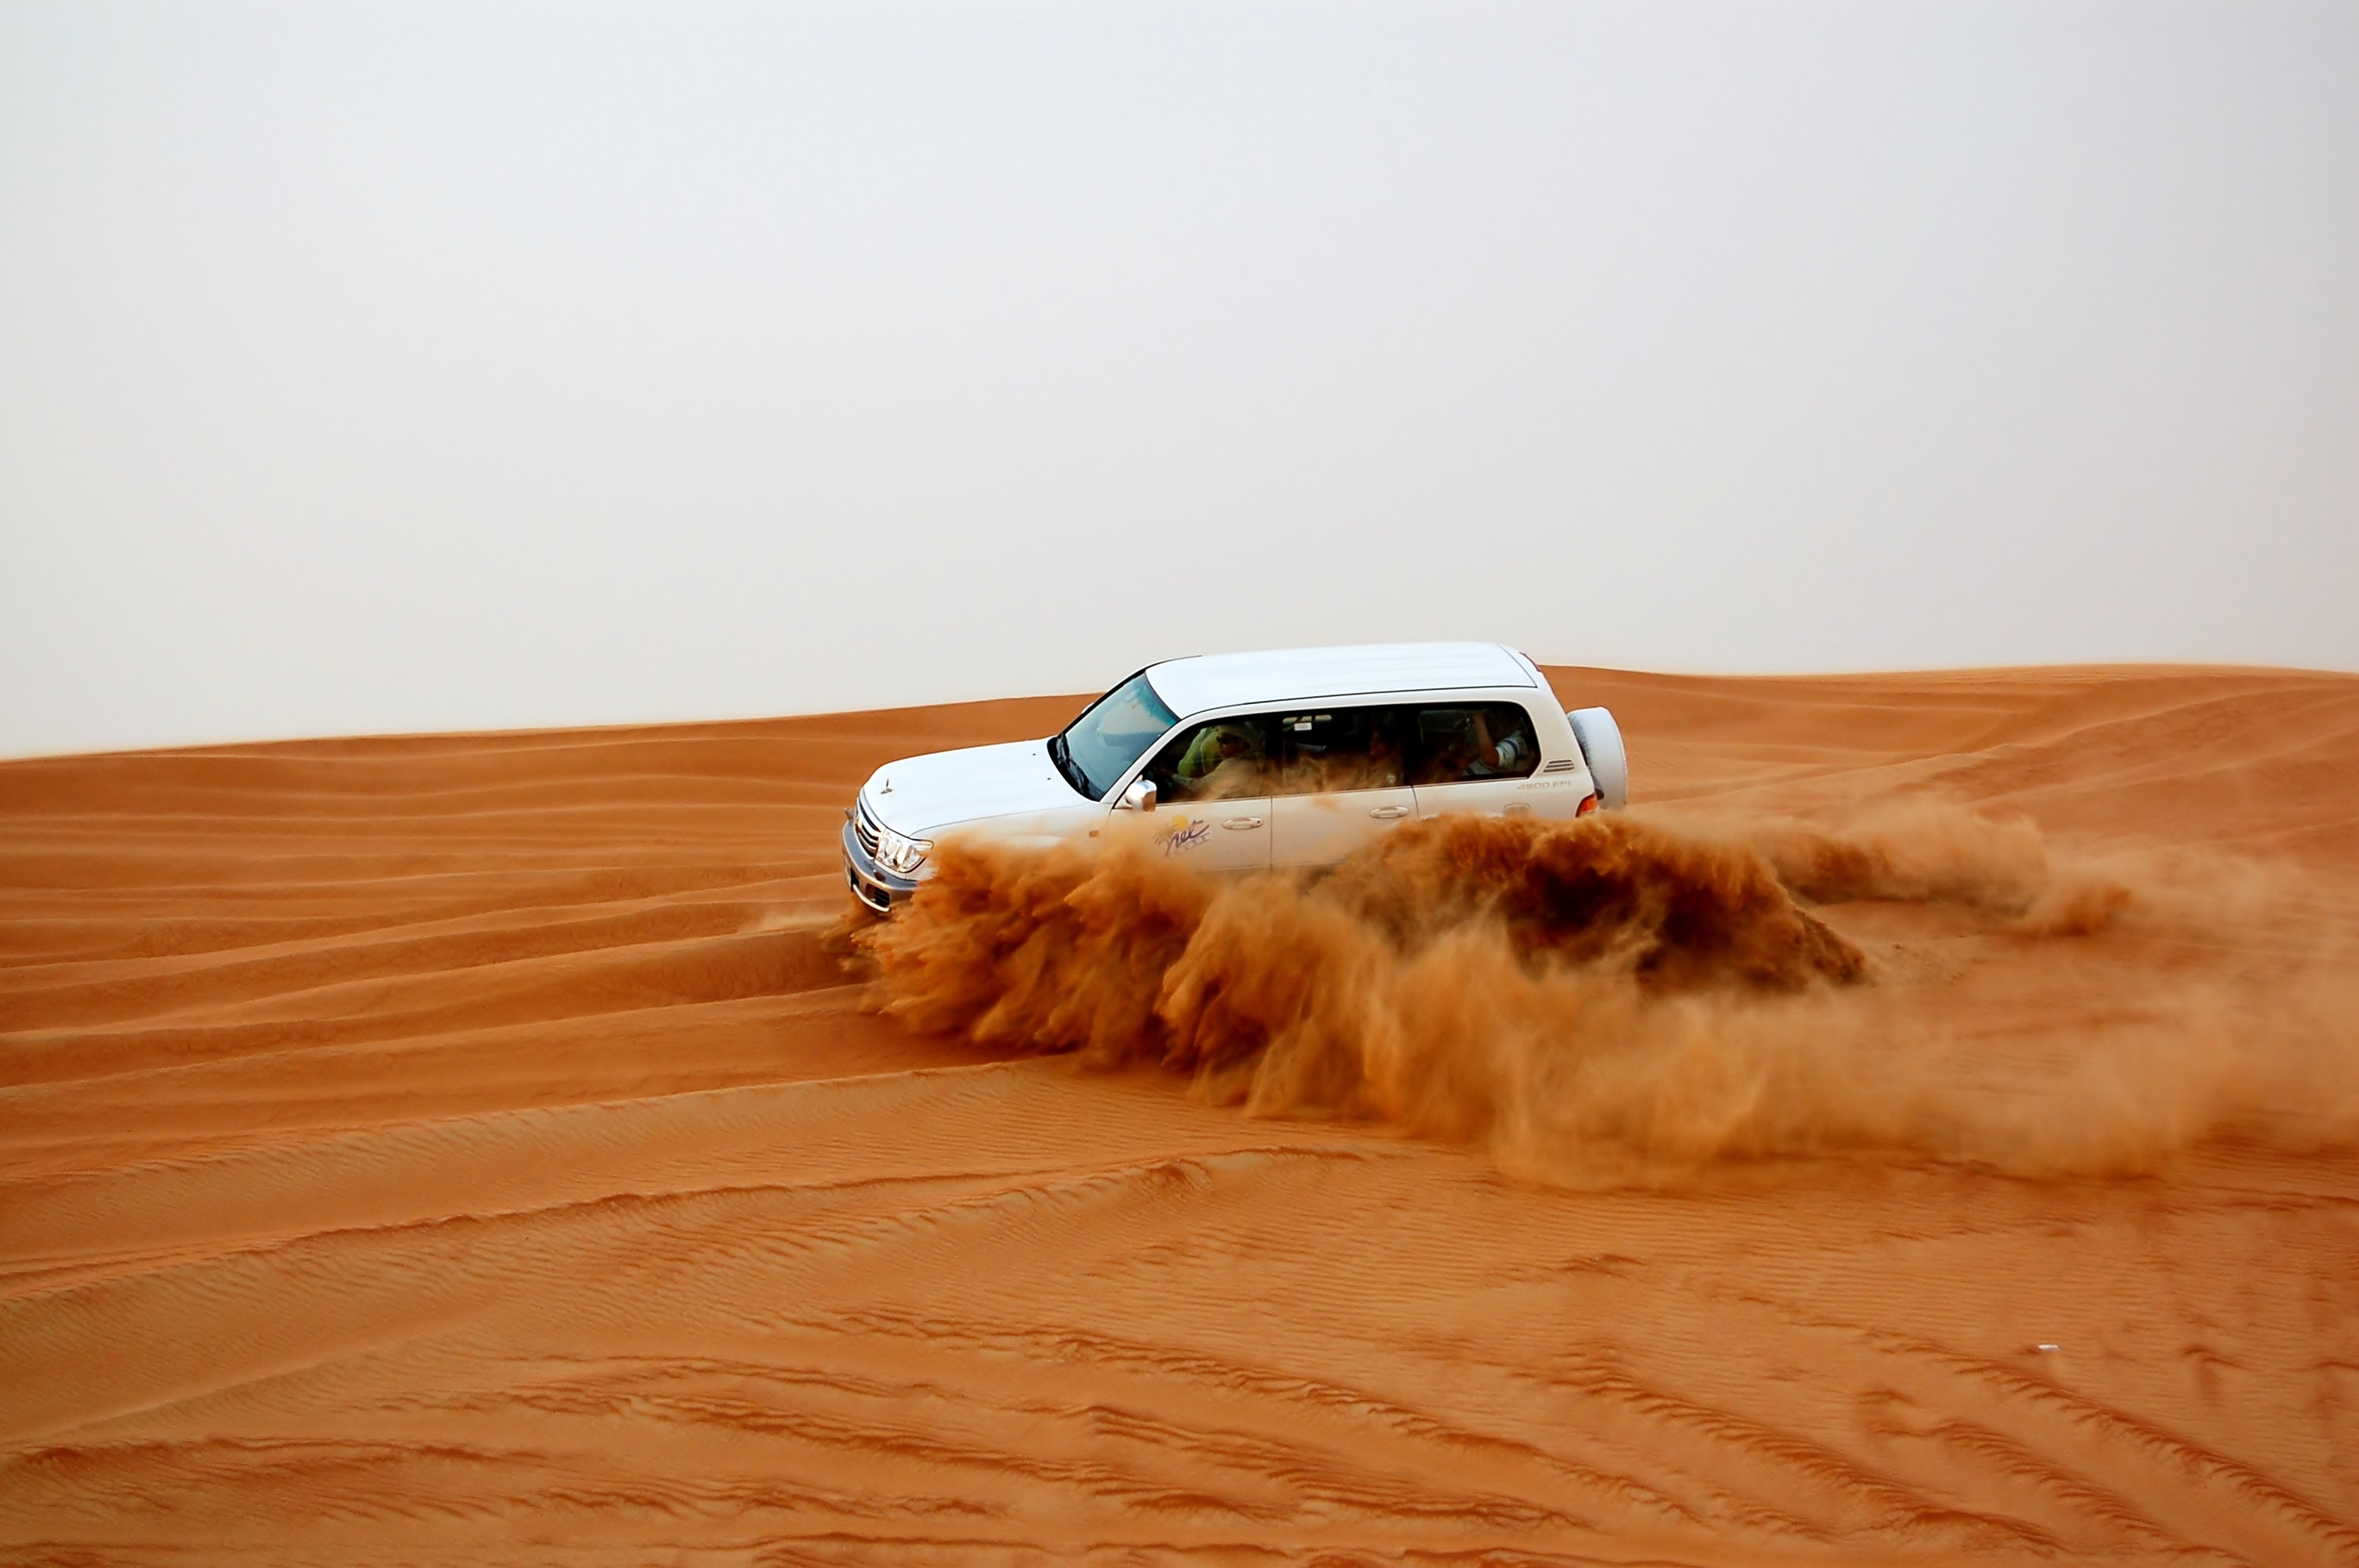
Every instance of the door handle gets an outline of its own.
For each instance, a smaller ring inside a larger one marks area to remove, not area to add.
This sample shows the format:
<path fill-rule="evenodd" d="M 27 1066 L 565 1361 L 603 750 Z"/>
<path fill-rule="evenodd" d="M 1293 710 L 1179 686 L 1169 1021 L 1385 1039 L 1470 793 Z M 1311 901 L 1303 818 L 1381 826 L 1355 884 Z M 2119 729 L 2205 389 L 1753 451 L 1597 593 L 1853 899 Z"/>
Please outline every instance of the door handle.
<path fill-rule="evenodd" d="M 1409 812 L 1409 807 L 1399 806 L 1388 806 L 1370 809 L 1369 814 L 1372 817 L 1389 820 L 1407 816 Z"/>
<path fill-rule="evenodd" d="M 1238 830 L 1248 830 L 1259 827 L 1264 825 L 1265 818 L 1255 816 L 1239 816 L 1226 819 L 1223 824 L 1223 828 Z"/>

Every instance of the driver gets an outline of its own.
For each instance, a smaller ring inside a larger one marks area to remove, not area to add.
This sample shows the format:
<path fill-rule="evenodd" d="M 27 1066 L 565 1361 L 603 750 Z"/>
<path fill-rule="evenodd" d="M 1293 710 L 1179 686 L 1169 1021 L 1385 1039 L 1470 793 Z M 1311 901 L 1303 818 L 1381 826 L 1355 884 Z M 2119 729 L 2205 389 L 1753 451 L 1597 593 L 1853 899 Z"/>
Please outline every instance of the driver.
<path fill-rule="evenodd" d="M 1241 726 L 1216 724 L 1200 733 L 1174 770 L 1190 798 L 1234 798 L 1260 793 L 1262 786 L 1260 751 L 1250 733 Z"/>

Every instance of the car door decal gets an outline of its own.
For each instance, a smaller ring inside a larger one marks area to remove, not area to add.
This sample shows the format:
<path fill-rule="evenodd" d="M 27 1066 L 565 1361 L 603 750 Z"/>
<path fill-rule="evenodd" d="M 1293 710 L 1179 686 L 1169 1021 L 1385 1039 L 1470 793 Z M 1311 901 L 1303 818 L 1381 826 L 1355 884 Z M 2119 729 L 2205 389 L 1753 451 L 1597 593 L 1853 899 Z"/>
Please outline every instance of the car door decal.
<path fill-rule="evenodd" d="M 1153 842 L 1162 849 L 1167 857 L 1181 854 L 1202 845 L 1210 835 L 1214 823 L 1209 818 L 1190 818 L 1183 814 L 1175 814 L 1153 837 Z"/>

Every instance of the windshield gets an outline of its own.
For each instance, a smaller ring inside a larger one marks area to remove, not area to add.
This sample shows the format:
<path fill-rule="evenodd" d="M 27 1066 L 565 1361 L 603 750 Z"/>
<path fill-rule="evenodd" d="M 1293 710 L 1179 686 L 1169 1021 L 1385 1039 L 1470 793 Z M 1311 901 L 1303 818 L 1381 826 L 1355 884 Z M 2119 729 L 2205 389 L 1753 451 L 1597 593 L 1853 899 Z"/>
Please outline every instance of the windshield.
<path fill-rule="evenodd" d="M 1101 799 L 1128 768 L 1177 723 L 1177 717 L 1155 692 L 1143 671 L 1095 701 L 1051 746 L 1051 753 L 1076 789 L 1092 799 Z"/>

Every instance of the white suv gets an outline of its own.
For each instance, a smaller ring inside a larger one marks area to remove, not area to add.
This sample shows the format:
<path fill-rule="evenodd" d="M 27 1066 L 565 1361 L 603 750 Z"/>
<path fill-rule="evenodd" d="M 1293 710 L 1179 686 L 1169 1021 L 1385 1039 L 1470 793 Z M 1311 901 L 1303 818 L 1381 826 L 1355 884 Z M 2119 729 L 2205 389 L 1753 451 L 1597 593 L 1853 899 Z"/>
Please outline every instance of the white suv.
<path fill-rule="evenodd" d="M 1083 837 L 1103 827 L 1112 811 L 1154 814 L 1153 839 L 1167 854 L 1212 871 L 1328 865 L 1404 820 L 1454 812 L 1565 818 L 1626 803 L 1626 760 L 1616 723 L 1603 707 L 1561 713 L 1531 660 L 1497 643 L 1423 643 L 1206 655 L 1158 663 L 1114 687 L 1057 737 L 910 757 L 879 769 L 862 789 L 842 834 L 850 889 L 869 908 L 885 914 L 919 887 L 933 841 L 954 829 L 1045 842 Z"/>

